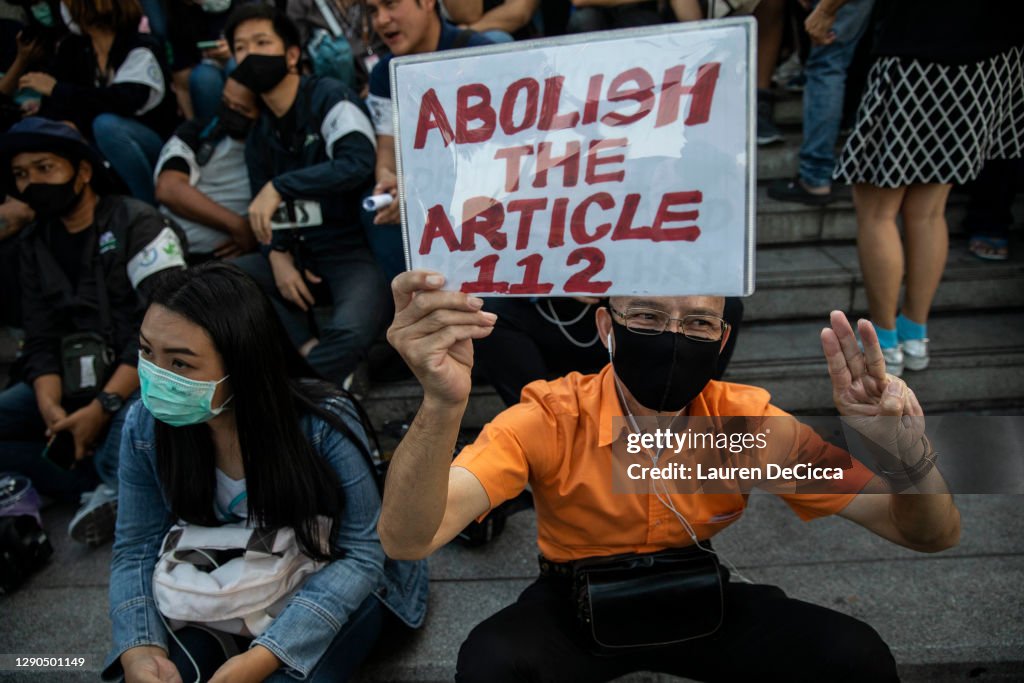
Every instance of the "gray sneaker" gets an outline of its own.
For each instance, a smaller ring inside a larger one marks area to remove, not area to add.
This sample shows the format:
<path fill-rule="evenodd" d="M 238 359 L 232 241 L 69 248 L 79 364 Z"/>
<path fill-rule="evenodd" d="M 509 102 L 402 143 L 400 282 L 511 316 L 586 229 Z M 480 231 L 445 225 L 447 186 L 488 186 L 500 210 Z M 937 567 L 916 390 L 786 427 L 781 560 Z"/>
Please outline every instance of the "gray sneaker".
<path fill-rule="evenodd" d="M 68 533 L 73 540 L 95 547 L 113 538 L 117 511 L 117 491 L 102 483 L 92 492 L 82 494 L 81 501 L 82 505 L 69 524 Z"/>
<path fill-rule="evenodd" d="M 923 339 L 905 340 L 901 343 L 904 357 L 904 361 L 906 369 L 914 371 L 919 371 L 927 368 L 930 360 L 928 346 L 928 338 Z"/>
<path fill-rule="evenodd" d="M 900 346 L 888 348 L 881 348 L 886 367 L 886 372 L 900 378 L 904 370 L 904 364 L 905 360 L 903 351 Z"/>

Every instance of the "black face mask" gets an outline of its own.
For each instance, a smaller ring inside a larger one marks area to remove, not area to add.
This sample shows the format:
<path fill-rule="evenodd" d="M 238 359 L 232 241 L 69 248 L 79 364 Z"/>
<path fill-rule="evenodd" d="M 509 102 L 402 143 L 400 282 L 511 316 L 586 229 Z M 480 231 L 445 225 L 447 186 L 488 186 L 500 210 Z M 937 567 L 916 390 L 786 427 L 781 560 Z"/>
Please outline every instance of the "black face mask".
<path fill-rule="evenodd" d="M 697 397 L 715 374 L 721 342 L 704 342 L 691 339 L 677 333 L 666 331 L 658 335 L 642 335 L 631 332 L 624 326 L 613 320 L 614 338 L 613 368 L 616 374 L 636 400 L 645 407 L 658 412 L 676 412 L 681 410 Z"/>
<path fill-rule="evenodd" d="M 75 191 L 76 176 L 64 183 L 58 184 L 30 183 L 24 190 L 17 194 L 18 198 L 30 206 L 39 220 L 46 220 L 60 217 L 68 214 L 76 207 L 81 199 L 83 190 Z"/>
<path fill-rule="evenodd" d="M 288 73 L 287 61 L 284 55 L 267 55 L 249 54 L 231 74 L 231 78 L 259 95 L 270 91 L 280 83 Z"/>
<path fill-rule="evenodd" d="M 253 120 L 234 110 L 222 104 L 221 104 L 217 114 L 220 128 L 230 137 L 237 140 L 244 140 L 248 135 L 253 124 Z"/>

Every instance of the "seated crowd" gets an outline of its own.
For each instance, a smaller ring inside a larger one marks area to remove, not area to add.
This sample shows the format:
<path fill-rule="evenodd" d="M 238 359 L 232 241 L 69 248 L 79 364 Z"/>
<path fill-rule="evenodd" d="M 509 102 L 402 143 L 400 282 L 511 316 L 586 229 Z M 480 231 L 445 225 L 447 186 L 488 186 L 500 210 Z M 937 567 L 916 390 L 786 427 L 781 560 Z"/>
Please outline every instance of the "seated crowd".
<path fill-rule="evenodd" d="M 976 178 L 989 158 L 1006 167 L 978 183 L 976 256 L 1006 257 L 1005 223 L 991 203 L 1011 202 L 1021 156 L 1024 85 L 1017 83 L 1016 116 L 988 116 L 985 149 L 960 149 L 952 170 L 922 171 L 920 158 L 886 179 L 873 147 L 889 134 L 867 119 L 888 101 L 878 82 L 908 59 L 923 60 L 938 78 L 958 59 L 976 64 L 978 82 L 991 82 L 984 60 L 1021 60 L 1021 40 L 948 0 L 872 10 L 872 0 L 648 1 L 430 0 L 0 0 L 1 97 L 0 325 L 22 330 L 24 341 L 0 397 L 0 472 L 22 473 L 44 497 L 79 503 L 68 534 L 92 547 L 114 539 L 110 595 L 113 647 L 103 675 L 115 681 L 348 679 L 383 635 L 421 627 L 427 612 L 426 556 L 530 486 L 536 501 L 543 575 L 512 605 L 477 626 L 459 653 L 457 680 L 603 680 L 642 669 L 702 679 L 785 678 L 798 658 L 805 667 L 792 680 L 898 680 L 889 648 L 865 622 L 787 597 L 776 587 L 733 584 L 708 539 L 742 514 L 744 495 L 609 497 L 585 460 L 613 453 L 606 416 L 785 415 L 761 389 L 721 382 L 740 332 L 743 302 L 719 297 L 484 299 L 440 290 L 443 277 L 405 269 L 398 201 L 367 211 L 365 197 L 399 193 L 389 65 L 393 57 L 575 33 L 715 18 L 728 9 L 757 19 L 757 143 L 781 141 L 772 113 L 781 52 L 807 53 L 800 175 L 768 190 L 777 199 L 817 204 L 833 201 L 832 178 L 852 183 L 872 322 L 853 327 L 837 312 L 821 338 L 840 414 L 922 417 L 920 403 L 898 374 L 928 366 L 927 317 L 946 256 L 944 209 L 950 185 Z M 604 652 L 577 629 L 569 598 L 577 563 L 596 556 L 657 553 L 686 546 L 712 558 L 725 612 L 714 642 L 690 637 L 663 647 Z M 896 496 L 866 468 L 854 469 L 840 493 L 782 496 L 803 520 L 835 513 L 897 544 L 927 552 L 956 544 L 960 515 L 941 481 L 927 437 L 897 420 L 908 477 L 935 496 Z M 173 585 L 185 569 L 280 555 L 279 542 L 306 562 L 260 610 L 230 610 L 218 601 L 203 618 L 179 605 Z M 369 360 L 386 334 L 392 358 L 423 385 L 423 403 L 392 459 L 385 487 L 372 428 L 358 402 Z M 835 161 L 846 75 L 872 20 L 881 38 L 860 60 L 871 68 L 852 141 Z M 509 408 L 452 461 L 473 380 L 489 381 Z M 278 529 L 273 537 L 246 536 L 236 556 L 210 556 L 191 540 L 193 531 Z M 964 41 L 951 56 L 926 33 L 958 18 Z M 833 459 L 830 448 L 803 433 L 790 456 Z M 896 307 L 905 262 L 895 216 L 907 226 L 906 301 Z M 923 246 L 940 229 L 940 245 Z"/>
<path fill-rule="evenodd" d="M 21 149 L 53 158 L 44 175 L 13 164 L 32 187 L 27 193 L 8 181 L 0 211 L 0 251 L 6 287 L 2 323 L 25 331 L 27 341 L 0 401 L 5 408 L 0 443 L 9 442 L 0 470 L 51 469 L 59 475 L 35 477 L 44 495 L 84 496 L 81 514 L 71 525 L 72 537 L 95 542 L 110 535 L 116 500 L 116 465 L 122 413 L 138 397 L 133 342 L 116 337 L 104 343 L 125 360 L 123 371 L 104 364 L 94 384 L 71 393 L 62 366 L 62 339 L 76 331 L 106 335 L 97 294 L 81 286 L 75 253 L 93 251 L 90 261 L 128 243 L 94 241 L 93 232 L 116 235 L 127 227 L 67 216 L 85 209 L 54 203 L 51 184 L 62 183 L 67 194 L 84 188 L 130 204 L 145 221 L 168 226 L 178 241 L 179 268 L 228 259 L 254 279 L 271 300 L 291 343 L 321 377 L 347 389 L 365 368 L 369 350 L 382 336 L 391 312 L 389 282 L 405 268 L 397 202 L 372 212 L 361 208 L 365 196 L 398 192 L 388 64 L 393 57 L 592 29 L 625 27 L 701 17 L 697 3 L 623 3 L 621 7 L 554 7 L 531 0 L 476 2 L 416 0 L 295 0 L 275 3 L 256 0 L 43 0 L 37 2 L 2 0 L 11 18 L 0 22 L 16 48 L 0 81 L 0 97 L 7 98 L 5 175 Z M 488 307 L 502 312 L 502 329 L 481 350 L 480 376 L 494 384 L 509 405 L 529 381 L 558 371 L 598 369 L 602 363 L 590 310 L 594 302 L 559 299 L 545 319 L 535 302 L 490 300 Z M 131 336 L 149 294 L 143 286 L 133 300 L 111 298 L 111 308 L 126 321 L 115 331 Z M 68 452 L 83 463 L 71 470 L 30 456 L 56 433 L 48 452 L 56 463 Z M 24 259 L 21 245 L 37 239 L 55 258 Z M 735 343 L 743 306 L 733 298 L 726 313 L 734 331 L 725 359 Z M 563 338 L 559 315 L 580 324 Z M 53 268 L 53 278 L 32 282 L 35 270 Z M 155 233 L 138 250 L 162 245 Z M 89 309 L 94 321 L 80 320 L 79 308 Z M 58 418 L 83 412 L 72 421 L 73 430 Z"/>

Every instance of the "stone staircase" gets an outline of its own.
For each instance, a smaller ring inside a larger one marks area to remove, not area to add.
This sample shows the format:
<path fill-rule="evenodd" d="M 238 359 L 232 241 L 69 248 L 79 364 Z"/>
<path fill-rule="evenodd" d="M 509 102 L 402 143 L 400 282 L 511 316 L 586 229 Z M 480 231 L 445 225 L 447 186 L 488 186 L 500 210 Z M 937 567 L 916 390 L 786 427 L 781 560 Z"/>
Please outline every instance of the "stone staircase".
<path fill-rule="evenodd" d="M 936 556 L 924 556 L 901 549 L 832 517 L 804 526 L 773 496 L 755 496 L 744 519 L 721 535 L 718 548 L 754 580 L 777 584 L 793 596 L 847 612 L 871 622 L 891 645 L 906 681 L 1024 680 L 1024 616 L 1019 587 L 1024 575 L 1024 543 L 1017 496 L 958 496 L 964 527 L 961 547 Z M 830 386 L 817 335 L 832 308 L 863 315 L 866 307 L 855 247 L 856 222 L 849 199 L 819 209 L 767 199 L 763 186 L 772 179 L 795 175 L 798 144 L 799 101 L 780 102 L 776 115 L 788 133 L 785 144 L 759 151 L 757 291 L 746 303 L 746 318 L 727 379 L 767 387 L 780 407 L 804 413 L 831 412 Z M 967 255 L 962 230 L 963 198 L 953 195 L 947 215 L 953 236 L 950 257 L 930 324 L 933 360 L 929 370 L 907 376 L 927 411 L 983 411 L 992 414 L 1018 414 L 1024 405 L 1024 242 L 1015 231 L 1010 262 L 985 264 Z M 536 574 L 535 516 L 530 511 L 513 517 L 503 537 L 479 550 L 449 546 L 430 559 L 432 582 L 428 626 L 404 644 L 385 643 L 359 676 L 359 681 L 451 681 L 458 647 L 474 624 L 511 602 Z M 62 533 L 73 510 L 61 508 L 46 514 L 57 552 L 48 568 L 15 594 L 0 600 L 0 654 L 89 654 L 94 660 L 108 649 L 110 624 L 105 615 L 110 546 L 91 551 L 70 543 Z M 375 424 L 406 417 L 417 408 L 421 394 L 414 381 L 376 383 L 365 402 Z M 479 428 L 503 408 L 493 389 L 477 386 L 464 424 Z M 94 673 L 66 674 L 0 671 L 0 681 L 96 680 Z M 14 339 L 0 329 L 0 378 L 13 356 Z M 632 682 L 677 680 L 643 673 L 628 677 Z M 1018 200 L 1016 215 L 1024 218 L 1024 202 Z"/>
<path fill-rule="evenodd" d="M 769 388 L 779 406 L 800 413 L 828 412 L 832 407 L 828 377 L 817 336 L 832 309 L 844 310 L 848 315 L 867 316 L 867 303 L 856 251 L 856 220 L 850 194 L 822 208 L 772 200 L 766 194 L 766 184 L 777 178 L 792 178 L 796 173 L 799 144 L 800 100 L 795 99 L 779 102 L 776 115 L 787 134 L 784 144 L 758 149 L 756 291 L 745 303 L 744 324 L 726 379 Z M 951 235 L 949 260 L 934 305 L 930 327 L 933 366 L 923 373 L 908 373 L 906 378 L 916 390 L 926 410 L 1017 409 L 1024 403 L 1024 245 L 1020 229 L 1012 232 L 1011 259 L 1002 263 L 981 261 L 967 253 L 963 225 L 966 197 L 953 193 L 946 213 Z M 414 381 L 375 386 L 367 402 L 372 415 L 381 422 L 404 417 L 417 408 L 421 392 Z M 477 386 L 464 422 L 479 428 L 504 407 L 489 386 Z M 1024 221 L 1024 194 L 1015 203 L 1015 216 Z"/>

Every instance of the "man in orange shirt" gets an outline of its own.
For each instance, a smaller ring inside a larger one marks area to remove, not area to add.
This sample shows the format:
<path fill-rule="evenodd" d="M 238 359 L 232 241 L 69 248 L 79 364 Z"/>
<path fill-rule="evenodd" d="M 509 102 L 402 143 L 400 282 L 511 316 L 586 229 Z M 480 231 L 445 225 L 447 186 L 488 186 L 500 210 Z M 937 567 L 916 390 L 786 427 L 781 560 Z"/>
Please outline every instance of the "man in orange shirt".
<path fill-rule="evenodd" d="M 651 554 L 697 544 L 711 552 L 706 540 L 740 516 L 747 500 L 743 491 L 696 495 L 652 487 L 635 496 L 615 492 L 608 476 L 623 445 L 612 418 L 626 415 L 625 431 L 637 433 L 637 420 L 662 419 L 662 427 L 680 416 L 744 416 L 757 419 L 785 417 L 762 389 L 709 380 L 728 334 L 720 296 L 614 297 L 596 313 L 596 324 L 612 360 L 600 374 L 535 382 L 524 389 L 522 402 L 499 415 L 453 463 L 450 459 L 471 388 L 472 341 L 489 335 L 496 316 L 481 310 L 482 300 L 461 293 L 441 291 L 443 275 L 411 270 L 393 281 L 396 315 L 387 336 L 423 385 L 424 401 L 391 463 L 378 530 L 386 553 L 397 559 L 422 559 L 449 541 L 467 524 L 531 485 L 536 505 L 542 576 L 512 604 L 478 625 L 460 649 L 457 681 L 608 680 L 636 670 L 658 671 L 697 679 L 844 680 L 898 680 L 890 649 L 870 626 L 844 614 L 787 597 L 777 587 L 724 583 L 724 617 L 708 635 L 658 647 L 600 652 L 600 641 L 580 628 L 571 576 L 581 560 L 624 554 Z M 846 463 L 843 492 L 781 495 L 804 520 L 836 513 L 891 541 L 919 551 L 934 552 L 954 546 L 959 538 L 959 514 L 937 470 L 928 440 L 913 429 L 924 415 L 915 396 L 902 380 L 887 374 L 878 341 L 869 322 L 858 323 L 864 351 L 844 315 L 836 311 L 821 336 L 838 412 L 874 443 L 894 443 L 893 451 L 924 495 L 894 495 L 860 463 Z M 788 442 L 797 458 L 836 463 L 835 449 L 797 430 Z M 682 608 L 678 620 L 691 619 Z"/>

